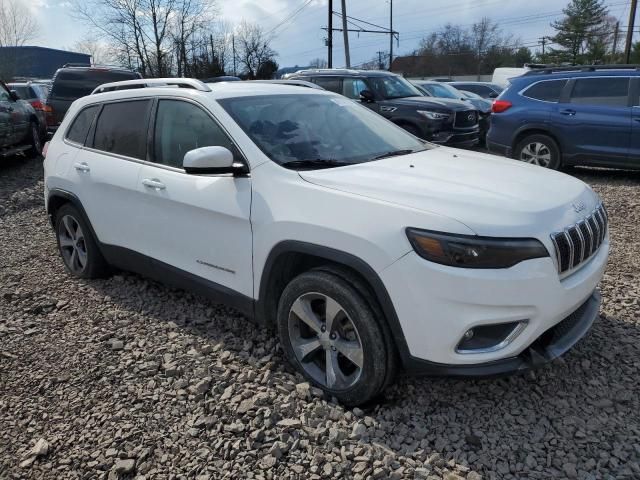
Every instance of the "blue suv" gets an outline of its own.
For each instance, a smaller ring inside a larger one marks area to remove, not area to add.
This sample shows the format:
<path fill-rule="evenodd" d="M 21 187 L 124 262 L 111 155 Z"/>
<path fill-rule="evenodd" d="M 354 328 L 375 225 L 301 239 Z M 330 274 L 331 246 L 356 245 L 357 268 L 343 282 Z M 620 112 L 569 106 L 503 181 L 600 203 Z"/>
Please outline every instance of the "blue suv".
<path fill-rule="evenodd" d="M 598 66 L 552 68 L 532 71 L 511 80 L 511 84 L 494 102 L 490 129 L 488 135 L 488 147 L 490 151 L 527 162 L 555 169 L 565 166 L 582 165 L 624 168 L 640 168 L 640 66 Z"/>

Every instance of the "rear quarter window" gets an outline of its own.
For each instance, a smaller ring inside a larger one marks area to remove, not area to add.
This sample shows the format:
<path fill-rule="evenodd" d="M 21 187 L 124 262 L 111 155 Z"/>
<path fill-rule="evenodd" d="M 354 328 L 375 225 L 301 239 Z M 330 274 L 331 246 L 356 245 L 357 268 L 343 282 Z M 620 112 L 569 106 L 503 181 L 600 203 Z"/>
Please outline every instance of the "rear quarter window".
<path fill-rule="evenodd" d="M 84 145 L 90 128 L 99 109 L 99 105 L 93 105 L 82 109 L 72 122 L 71 126 L 67 132 L 66 138 L 71 141 L 79 144 Z"/>
<path fill-rule="evenodd" d="M 568 81 L 567 79 L 562 79 L 560 80 L 556 80 L 542 81 L 534 84 L 528 88 L 523 93 L 524 96 L 532 99 L 549 102 L 559 102 L 562 92 Z"/>

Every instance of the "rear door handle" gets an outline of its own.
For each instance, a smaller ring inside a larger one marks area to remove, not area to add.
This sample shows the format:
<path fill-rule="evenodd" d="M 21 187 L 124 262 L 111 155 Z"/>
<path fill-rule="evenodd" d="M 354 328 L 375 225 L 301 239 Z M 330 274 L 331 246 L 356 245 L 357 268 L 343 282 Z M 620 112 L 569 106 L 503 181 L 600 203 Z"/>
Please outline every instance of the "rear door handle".
<path fill-rule="evenodd" d="M 142 184 L 149 188 L 155 189 L 157 191 L 163 190 L 167 187 L 164 184 L 157 179 L 142 179 Z"/>
<path fill-rule="evenodd" d="M 571 109 L 564 109 L 566 110 L 562 110 L 559 112 L 563 115 L 570 116 L 574 116 L 576 113 L 576 111 Z"/>
<path fill-rule="evenodd" d="M 83 162 L 81 163 L 75 163 L 74 166 L 75 169 L 80 172 L 86 173 L 90 172 L 90 168 L 87 163 Z"/>

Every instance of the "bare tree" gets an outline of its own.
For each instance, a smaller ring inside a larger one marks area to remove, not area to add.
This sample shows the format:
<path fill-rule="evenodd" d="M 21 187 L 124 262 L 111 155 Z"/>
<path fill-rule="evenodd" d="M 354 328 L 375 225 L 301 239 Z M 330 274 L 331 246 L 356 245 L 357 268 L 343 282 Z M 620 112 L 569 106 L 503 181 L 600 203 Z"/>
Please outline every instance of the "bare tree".
<path fill-rule="evenodd" d="M 328 67 L 328 63 L 326 59 L 322 58 L 315 58 L 308 63 L 309 66 L 313 68 L 323 69 Z"/>
<path fill-rule="evenodd" d="M 11 46 L 22 46 L 27 42 L 36 38 L 39 30 L 38 23 L 23 4 L 17 0 L 0 0 L 0 47 Z"/>
<path fill-rule="evenodd" d="M 76 52 L 85 53 L 91 55 L 91 62 L 94 64 L 107 64 L 114 63 L 113 56 L 107 44 L 105 43 L 95 36 L 88 35 L 83 38 L 75 42 L 68 50 Z"/>
<path fill-rule="evenodd" d="M 266 62 L 272 61 L 276 54 L 269 45 L 269 40 L 259 25 L 253 24 L 243 21 L 238 28 L 235 35 L 238 60 L 246 75 L 251 79 L 256 78 L 258 72 Z"/>

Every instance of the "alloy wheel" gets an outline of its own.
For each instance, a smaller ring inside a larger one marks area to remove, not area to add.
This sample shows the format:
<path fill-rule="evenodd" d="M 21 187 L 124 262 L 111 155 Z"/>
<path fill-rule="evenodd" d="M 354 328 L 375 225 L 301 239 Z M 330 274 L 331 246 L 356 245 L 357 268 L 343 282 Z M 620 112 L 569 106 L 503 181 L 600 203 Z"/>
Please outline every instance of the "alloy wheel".
<path fill-rule="evenodd" d="M 42 147 L 39 132 L 37 126 L 32 124 L 32 134 L 33 146 L 35 150 L 39 153 L 42 151 Z"/>
<path fill-rule="evenodd" d="M 335 299 L 320 293 L 307 293 L 297 298 L 290 310 L 288 320 L 289 338 L 296 357 L 305 372 L 319 384 L 332 390 L 346 390 L 355 384 L 361 376 L 363 367 L 363 349 L 359 334 L 352 320 L 341 305 Z"/>
<path fill-rule="evenodd" d="M 78 273 L 82 272 L 87 264 L 87 252 L 84 234 L 80 225 L 76 219 L 70 215 L 65 215 L 59 223 L 58 230 L 58 236 L 60 248 L 66 266 L 74 273 Z"/>
<path fill-rule="evenodd" d="M 539 142 L 534 142 L 526 145 L 522 150 L 520 156 L 520 160 L 529 163 L 540 166 L 547 167 L 551 164 L 551 151 L 547 145 Z"/>

